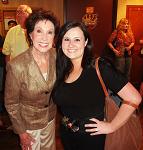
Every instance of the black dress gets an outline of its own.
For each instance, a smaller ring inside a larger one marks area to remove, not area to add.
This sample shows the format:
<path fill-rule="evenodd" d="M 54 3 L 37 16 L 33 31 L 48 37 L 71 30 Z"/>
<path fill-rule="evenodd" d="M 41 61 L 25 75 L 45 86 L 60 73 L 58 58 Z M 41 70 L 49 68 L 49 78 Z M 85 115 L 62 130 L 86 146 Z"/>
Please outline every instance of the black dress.
<path fill-rule="evenodd" d="M 105 99 L 104 101 L 105 96 L 98 78 L 94 67 L 90 67 L 83 70 L 79 78 L 75 81 L 71 83 L 62 83 L 60 87 L 58 88 L 54 99 L 55 103 L 59 106 L 62 113 L 64 115 L 70 118 L 77 119 L 91 118 L 94 117 L 100 120 L 104 120 L 104 109 Z M 89 133 L 71 132 L 66 129 L 62 124 L 61 127 L 61 136 L 64 146 L 65 150 L 104 150 L 105 136 L 106 135 L 102 135 L 90 136 Z M 123 86 L 127 84 L 128 81 L 120 74 L 118 73 L 113 69 L 112 69 L 111 65 L 102 60 L 99 65 L 100 70 L 106 86 L 116 93 L 121 90 Z"/>

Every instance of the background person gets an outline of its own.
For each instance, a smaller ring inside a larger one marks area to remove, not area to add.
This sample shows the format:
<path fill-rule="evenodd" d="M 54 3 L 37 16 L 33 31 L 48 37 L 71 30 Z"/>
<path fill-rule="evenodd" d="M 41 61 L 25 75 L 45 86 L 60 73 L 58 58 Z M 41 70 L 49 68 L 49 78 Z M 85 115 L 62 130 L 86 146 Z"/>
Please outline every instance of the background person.
<path fill-rule="evenodd" d="M 55 150 L 55 120 L 56 108 L 51 99 L 50 100 L 50 96 L 55 80 L 55 49 L 52 47 L 54 42 L 54 38 L 57 33 L 59 27 L 59 23 L 51 11 L 39 10 L 32 13 L 26 21 L 26 25 L 27 33 L 30 45 L 29 49 L 12 60 L 7 64 L 7 72 L 5 88 L 5 106 L 12 122 L 15 131 L 19 134 L 21 145 L 23 150 L 40 150 L 44 149 Z"/>
<path fill-rule="evenodd" d="M 63 117 L 61 127 L 61 138 L 64 146 L 64 150 L 104 150 L 105 139 L 105 135 L 113 132 L 120 128 L 123 124 L 124 125 L 136 108 L 126 104 L 122 104 L 118 113 L 112 121 L 110 122 L 103 121 L 104 119 L 105 96 L 96 72 L 91 48 L 92 48 L 92 42 L 88 32 L 84 24 L 79 22 L 73 22 L 69 22 L 62 26 L 58 37 L 56 46 L 57 50 L 57 80 L 52 94 L 54 101 L 59 107 L 62 113 Z M 107 61 L 102 58 L 99 62 L 99 67 L 104 81 L 107 87 L 116 93 L 123 99 L 129 101 L 129 103 L 133 104 L 137 107 L 141 101 L 141 97 L 139 93 L 122 75 L 117 73 Z"/>
<path fill-rule="evenodd" d="M 11 60 L 21 53 L 28 49 L 29 45 L 28 44 L 30 43 L 28 43 L 26 35 L 25 22 L 30 13 L 32 13 L 32 12 L 31 8 L 27 5 L 22 5 L 18 6 L 18 7 L 16 11 L 16 18 L 18 25 L 17 25 L 9 30 L 6 35 L 6 36 L 3 47 L 2 52 L 4 55 L 8 55 L 7 59 L 8 60 L 6 61 Z"/>
<path fill-rule="evenodd" d="M 9 21 L 8 22 L 8 30 L 13 27 L 17 25 L 17 22 L 15 20 L 11 20 Z"/>
<path fill-rule="evenodd" d="M 1 51 L 2 50 L 3 42 L 4 41 L 2 36 L 0 34 L 0 98 L 1 96 L 0 101 L 0 130 L 6 129 L 3 119 L 4 106 L 3 99 L 2 100 L 3 95 L 4 85 L 3 86 L 4 81 L 3 83 L 4 71 L 5 65 L 4 56 Z"/>
<path fill-rule="evenodd" d="M 125 77 L 130 78 L 130 73 L 132 62 L 132 56 L 131 58 L 132 51 L 131 51 L 135 43 L 135 41 L 133 33 L 129 24 L 129 22 L 126 18 L 122 18 L 119 22 L 118 26 L 117 27 L 112 33 L 110 37 L 109 36 L 108 44 L 111 50 L 114 52 L 115 56 L 115 67 L 124 74 Z"/>

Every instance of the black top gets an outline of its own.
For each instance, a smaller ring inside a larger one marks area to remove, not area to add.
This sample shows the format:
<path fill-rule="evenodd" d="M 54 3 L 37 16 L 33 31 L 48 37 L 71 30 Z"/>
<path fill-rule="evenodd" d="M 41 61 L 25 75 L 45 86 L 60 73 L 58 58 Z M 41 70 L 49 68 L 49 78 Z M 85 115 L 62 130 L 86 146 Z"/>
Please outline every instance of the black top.
<path fill-rule="evenodd" d="M 62 83 L 60 87 L 58 89 L 56 93 L 55 98 L 54 100 L 57 105 L 60 106 L 61 112 L 68 117 L 75 119 L 81 118 L 79 119 L 86 118 L 95 117 L 98 119 L 103 120 L 104 116 L 104 107 L 105 99 L 104 101 L 105 96 L 99 80 L 96 71 L 94 67 L 90 67 L 83 70 L 79 78 L 75 81 L 71 83 Z M 107 88 L 108 88 L 115 92 L 116 93 L 122 89 L 127 83 L 128 81 L 120 74 L 115 71 L 109 63 L 105 62 L 105 60 L 101 60 L 99 64 L 100 71 Z"/>

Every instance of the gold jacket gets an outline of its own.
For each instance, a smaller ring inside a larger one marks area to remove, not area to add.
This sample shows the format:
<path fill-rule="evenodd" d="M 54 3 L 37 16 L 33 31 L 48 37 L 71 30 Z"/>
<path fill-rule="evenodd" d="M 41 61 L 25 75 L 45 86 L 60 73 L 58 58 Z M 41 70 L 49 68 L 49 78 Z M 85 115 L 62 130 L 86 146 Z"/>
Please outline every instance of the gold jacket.
<path fill-rule="evenodd" d="M 52 88 L 56 78 L 55 69 L 55 60 L 56 56 L 55 53 L 55 49 L 51 49 L 49 52 L 49 66 L 47 74 L 48 74 L 46 82 L 45 80 L 39 69 L 39 68 L 32 55 L 32 48 L 29 48 L 27 51 L 21 54 L 7 64 L 7 70 L 5 88 L 5 106 L 12 122 L 13 126 L 15 130 L 18 134 L 23 133 L 28 129 L 29 130 L 34 130 L 44 128 L 48 123 L 50 121 L 55 118 L 56 111 L 56 107 L 50 99 L 50 96 Z"/>

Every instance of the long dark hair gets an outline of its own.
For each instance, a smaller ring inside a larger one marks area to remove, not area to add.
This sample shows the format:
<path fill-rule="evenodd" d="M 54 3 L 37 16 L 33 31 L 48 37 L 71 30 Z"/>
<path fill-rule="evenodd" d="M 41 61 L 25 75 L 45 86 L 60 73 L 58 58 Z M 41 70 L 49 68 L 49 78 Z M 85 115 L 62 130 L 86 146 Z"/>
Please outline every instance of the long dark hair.
<path fill-rule="evenodd" d="M 63 38 L 67 31 L 73 28 L 79 27 L 83 32 L 85 38 L 85 42 L 87 39 L 87 45 L 85 47 L 84 53 L 83 57 L 82 62 L 81 64 L 83 69 L 87 67 L 91 66 L 92 63 L 94 58 L 93 57 L 92 49 L 93 45 L 93 44 L 90 37 L 89 33 L 85 25 L 81 22 L 73 21 L 69 21 L 71 22 L 68 22 L 62 26 L 58 35 L 57 41 L 56 44 L 57 57 L 56 60 L 56 75 L 57 79 L 55 84 L 55 88 L 61 84 L 63 81 L 64 83 L 65 78 L 67 78 L 72 70 L 73 69 L 73 65 L 70 59 L 63 53 L 62 46 L 62 42 Z"/>

